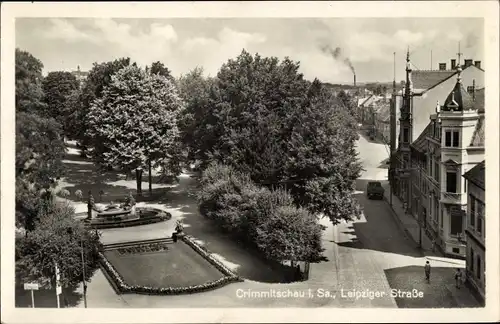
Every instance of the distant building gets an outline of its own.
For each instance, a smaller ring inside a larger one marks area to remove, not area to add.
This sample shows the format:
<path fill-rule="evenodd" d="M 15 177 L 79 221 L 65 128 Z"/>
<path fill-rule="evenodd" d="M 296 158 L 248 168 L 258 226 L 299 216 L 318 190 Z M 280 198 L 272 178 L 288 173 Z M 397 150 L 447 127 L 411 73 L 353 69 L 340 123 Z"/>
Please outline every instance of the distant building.
<path fill-rule="evenodd" d="M 80 66 L 78 66 L 76 71 L 71 71 L 72 75 L 74 75 L 79 82 L 81 86 L 83 85 L 87 78 L 88 74 L 88 72 L 86 71 L 82 71 L 80 70 Z"/>
<path fill-rule="evenodd" d="M 485 161 L 483 161 L 463 175 L 466 180 L 466 184 L 468 196 L 467 212 L 466 241 L 467 245 L 466 262 L 466 279 L 484 300 L 485 294 L 485 202 Z"/>

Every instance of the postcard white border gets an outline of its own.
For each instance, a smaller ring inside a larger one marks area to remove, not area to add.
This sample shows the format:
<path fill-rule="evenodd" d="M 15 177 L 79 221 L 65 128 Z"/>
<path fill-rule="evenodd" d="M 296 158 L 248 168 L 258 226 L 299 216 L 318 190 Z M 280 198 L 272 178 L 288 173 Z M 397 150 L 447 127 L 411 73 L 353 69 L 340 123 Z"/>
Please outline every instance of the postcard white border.
<path fill-rule="evenodd" d="M 1 15 L 1 108 L 1 207 L 2 279 L 1 304 L 2 320 L 6 323 L 91 323 L 224 322 L 431 322 L 493 321 L 499 320 L 499 248 L 498 167 L 499 163 L 498 149 L 499 145 L 498 126 L 499 103 L 498 98 L 499 44 L 498 35 L 499 25 L 497 1 L 470 1 L 454 2 L 450 1 L 414 2 L 395 1 L 345 2 L 295 2 L 239 2 L 127 3 L 3 3 Z M 15 146 L 14 91 L 14 68 L 15 28 L 14 22 L 16 17 L 120 17 L 125 18 L 210 17 L 421 17 L 483 17 L 485 24 L 486 103 L 488 110 L 486 144 L 487 186 L 486 197 L 487 203 L 486 234 L 486 275 L 487 281 L 486 296 L 487 306 L 483 309 L 355 309 L 327 308 L 243 309 L 235 308 L 217 309 L 213 308 L 199 309 L 20 309 L 14 308 L 13 266 L 14 220 L 14 150 Z"/>

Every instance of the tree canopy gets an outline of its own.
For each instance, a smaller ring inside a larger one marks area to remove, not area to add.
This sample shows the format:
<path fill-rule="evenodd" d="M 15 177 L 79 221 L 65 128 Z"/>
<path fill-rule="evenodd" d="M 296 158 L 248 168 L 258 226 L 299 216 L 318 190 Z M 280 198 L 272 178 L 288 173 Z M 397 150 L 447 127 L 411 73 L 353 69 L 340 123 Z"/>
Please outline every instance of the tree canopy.
<path fill-rule="evenodd" d="M 90 108 L 88 115 L 88 134 L 95 146 L 92 155 L 95 161 L 102 165 L 118 167 L 126 171 L 130 171 L 140 167 L 144 168 L 150 159 L 154 165 L 161 166 L 170 165 L 178 159 L 178 151 L 179 131 L 177 126 L 179 113 L 182 109 L 183 105 L 172 81 L 158 74 L 148 74 L 137 66 L 131 65 L 120 70 L 115 74 L 110 84 L 104 88 L 101 98 L 96 99 Z"/>
<path fill-rule="evenodd" d="M 274 57 L 253 56 L 244 51 L 237 58 L 224 64 L 218 74 L 214 87 L 210 92 L 210 99 L 200 132 L 206 152 L 204 162 L 217 161 L 250 175 L 253 181 L 268 186 L 277 186 L 289 189 L 296 204 L 312 212 L 326 215 L 335 223 L 341 219 L 350 219 L 358 214 L 357 204 L 353 196 L 355 181 L 361 170 L 354 147 L 357 137 L 354 118 L 341 107 L 341 103 L 317 81 L 307 82 L 299 72 L 299 64 L 287 58 L 281 61 Z"/>
<path fill-rule="evenodd" d="M 98 233 L 86 230 L 82 222 L 74 219 L 74 210 L 65 203 L 52 204 L 50 209 L 43 213 L 36 223 L 35 229 L 27 233 L 25 237 L 18 239 L 16 249 L 16 273 L 19 279 L 24 282 L 37 281 L 44 278 L 50 280 L 51 284 L 55 285 L 55 263 L 59 267 L 62 286 L 75 285 L 82 281 L 82 270 L 81 247 L 82 242 L 85 262 L 86 281 L 90 281 L 93 273 L 98 268 L 98 251 L 102 246 L 100 242 Z"/>
<path fill-rule="evenodd" d="M 43 78 L 42 73 L 43 65 L 41 61 L 29 53 L 20 49 L 16 48 L 15 57 L 15 96 L 16 112 L 21 112 L 40 113 L 45 109 L 45 105 L 43 101 L 43 95 L 42 82 Z"/>
<path fill-rule="evenodd" d="M 63 130 L 67 133 L 69 129 L 68 121 L 70 116 L 74 113 L 73 110 L 77 108 L 68 104 L 68 100 L 71 95 L 79 89 L 79 83 L 75 76 L 69 72 L 61 71 L 54 72 L 49 72 L 43 81 L 44 100 L 47 105 L 46 110 L 46 115 L 55 119 L 59 124 L 63 126 Z"/>
<path fill-rule="evenodd" d="M 46 106 L 43 102 L 43 94 L 41 70 L 43 66 L 40 61 L 27 52 L 16 49 L 16 158 L 15 162 L 16 182 L 16 220 L 18 224 L 30 230 L 38 216 L 38 212 L 40 205 L 40 197 L 38 193 L 42 188 L 49 188 L 55 186 L 55 180 L 61 176 L 63 171 L 63 166 L 62 162 L 65 152 L 64 142 L 61 136 L 62 132 L 61 125 L 54 119 L 44 115 Z"/>
<path fill-rule="evenodd" d="M 105 88 L 111 84 L 113 75 L 123 68 L 130 65 L 130 58 L 120 58 L 113 61 L 99 63 L 95 63 L 89 72 L 83 87 L 77 95 L 72 93 L 72 96 L 78 96 L 78 109 L 74 109 L 69 122 L 73 127 L 74 132 L 73 135 L 74 139 L 78 140 L 84 149 L 90 145 L 89 140 L 86 136 L 88 121 L 87 121 L 90 108 L 96 99 L 101 98 Z"/>

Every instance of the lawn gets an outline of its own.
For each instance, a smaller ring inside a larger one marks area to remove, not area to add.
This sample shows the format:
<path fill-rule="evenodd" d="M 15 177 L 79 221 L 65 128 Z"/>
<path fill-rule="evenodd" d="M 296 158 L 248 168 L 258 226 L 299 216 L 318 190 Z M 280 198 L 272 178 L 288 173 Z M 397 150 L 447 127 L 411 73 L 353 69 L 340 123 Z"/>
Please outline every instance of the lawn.
<path fill-rule="evenodd" d="M 175 288 L 201 284 L 217 280 L 225 276 L 221 272 L 190 247 L 182 241 L 168 245 L 168 250 L 164 251 L 135 254 L 120 255 L 117 250 L 109 250 L 104 252 L 107 259 L 121 275 L 126 284 L 133 286 L 134 285 L 154 287 L 170 287 Z"/>

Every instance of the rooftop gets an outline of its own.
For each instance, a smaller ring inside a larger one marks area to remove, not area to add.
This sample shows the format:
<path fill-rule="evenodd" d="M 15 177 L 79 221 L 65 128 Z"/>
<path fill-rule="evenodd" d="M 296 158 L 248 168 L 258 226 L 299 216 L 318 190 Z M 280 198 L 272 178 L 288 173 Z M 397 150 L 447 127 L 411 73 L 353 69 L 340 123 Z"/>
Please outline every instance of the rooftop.
<path fill-rule="evenodd" d="M 468 171 L 463 175 L 464 178 L 470 181 L 484 190 L 485 188 L 485 161 L 482 161 L 482 162 L 478 164 Z"/>
<path fill-rule="evenodd" d="M 446 99 L 442 108 L 443 111 L 451 110 L 456 111 L 460 111 L 476 109 L 476 105 L 471 94 L 469 94 L 462 84 L 461 79 L 459 74 L 457 78 L 457 81 L 454 87 Z"/>
<path fill-rule="evenodd" d="M 453 70 L 416 70 L 411 72 L 411 79 L 413 90 L 418 92 L 427 90 L 433 87 L 457 73 L 457 71 Z"/>
<path fill-rule="evenodd" d="M 485 145 L 485 120 L 484 115 L 478 119 L 475 130 L 474 131 L 470 145 L 470 147 L 484 147 Z"/>

